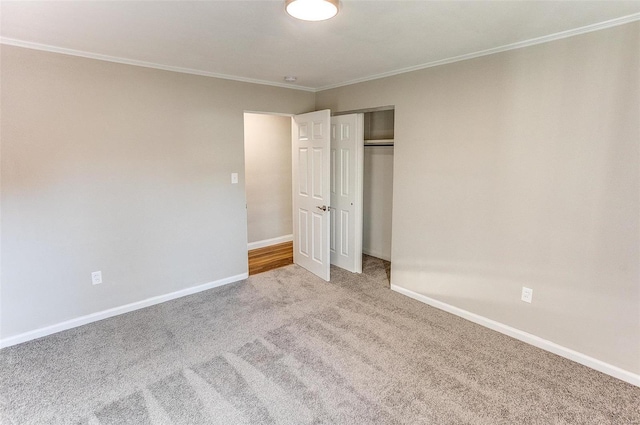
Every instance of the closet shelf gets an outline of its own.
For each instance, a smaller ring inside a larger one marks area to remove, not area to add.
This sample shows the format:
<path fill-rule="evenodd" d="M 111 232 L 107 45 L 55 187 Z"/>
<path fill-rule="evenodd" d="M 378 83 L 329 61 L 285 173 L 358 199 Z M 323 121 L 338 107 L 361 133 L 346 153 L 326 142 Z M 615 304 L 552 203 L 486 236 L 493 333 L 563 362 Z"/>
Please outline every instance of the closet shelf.
<path fill-rule="evenodd" d="M 375 140 L 364 140 L 364 145 L 365 147 L 370 146 L 377 146 L 381 147 L 388 146 L 394 147 L 394 139 L 377 139 Z"/>

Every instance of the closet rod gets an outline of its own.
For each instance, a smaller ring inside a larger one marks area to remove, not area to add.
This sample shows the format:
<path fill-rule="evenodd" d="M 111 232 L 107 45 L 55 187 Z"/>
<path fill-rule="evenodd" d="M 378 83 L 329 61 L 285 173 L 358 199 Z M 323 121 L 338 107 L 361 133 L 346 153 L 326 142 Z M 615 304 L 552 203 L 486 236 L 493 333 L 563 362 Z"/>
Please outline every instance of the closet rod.
<path fill-rule="evenodd" d="M 377 144 L 364 144 L 365 147 L 392 147 L 395 145 L 392 143 L 388 143 L 384 144 L 381 143 Z"/>

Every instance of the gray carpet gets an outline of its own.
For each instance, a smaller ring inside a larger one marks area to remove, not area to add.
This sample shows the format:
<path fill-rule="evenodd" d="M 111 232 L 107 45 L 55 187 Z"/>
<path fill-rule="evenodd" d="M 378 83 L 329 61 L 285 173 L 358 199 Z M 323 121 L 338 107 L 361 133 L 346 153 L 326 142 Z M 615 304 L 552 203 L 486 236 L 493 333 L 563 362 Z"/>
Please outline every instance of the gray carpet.
<path fill-rule="evenodd" d="M 0 351 L 0 423 L 11 424 L 443 424 L 640 424 L 640 389 L 420 303 L 388 290 L 388 262 L 365 256 L 365 273 L 357 276 L 333 267 L 331 283 L 323 282 L 295 265 L 253 276 L 247 280 L 68 331 Z"/>

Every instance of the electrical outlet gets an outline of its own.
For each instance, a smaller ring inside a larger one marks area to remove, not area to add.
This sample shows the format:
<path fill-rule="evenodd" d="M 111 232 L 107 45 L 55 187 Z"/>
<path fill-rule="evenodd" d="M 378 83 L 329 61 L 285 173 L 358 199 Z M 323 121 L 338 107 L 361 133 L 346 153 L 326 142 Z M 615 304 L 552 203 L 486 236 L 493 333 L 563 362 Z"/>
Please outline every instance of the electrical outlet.
<path fill-rule="evenodd" d="M 102 276 L 101 271 L 97 271 L 91 273 L 92 284 L 94 285 L 101 284 L 102 282 Z"/>
<path fill-rule="evenodd" d="M 522 289 L 521 300 L 528 303 L 532 303 L 533 289 L 525 287 L 522 287 Z"/>
<path fill-rule="evenodd" d="M 232 173 L 231 176 L 231 183 L 233 184 L 237 184 L 238 182 L 238 173 Z"/>

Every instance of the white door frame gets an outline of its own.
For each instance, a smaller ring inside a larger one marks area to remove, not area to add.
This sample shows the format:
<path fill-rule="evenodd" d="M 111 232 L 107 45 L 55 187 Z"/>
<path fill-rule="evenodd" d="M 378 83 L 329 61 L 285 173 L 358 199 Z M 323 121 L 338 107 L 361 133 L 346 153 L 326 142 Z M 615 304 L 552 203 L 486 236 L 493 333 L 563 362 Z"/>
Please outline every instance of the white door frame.
<path fill-rule="evenodd" d="M 246 235 L 247 239 L 247 255 L 250 250 L 264 247 L 281 243 L 287 242 L 292 240 L 292 236 L 291 234 L 268 240 L 249 243 L 248 240 L 248 231 Z M 244 142 L 246 136 L 244 133 L 245 114 L 255 114 L 272 116 L 289 117 L 291 120 L 295 114 L 271 112 L 248 110 L 243 110 L 243 146 L 244 148 L 246 146 Z M 247 202 L 246 177 L 246 153 L 243 148 L 243 160 L 244 178 L 241 180 L 245 182 L 244 193 L 245 191 L 245 208 L 248 208 Z M 245 211 L 245 222 L 247 230 L 248 230 L 248 220 L 247 214 Z M 248 267 L 248 258 L 247 260 L 247 269 Z"/>

